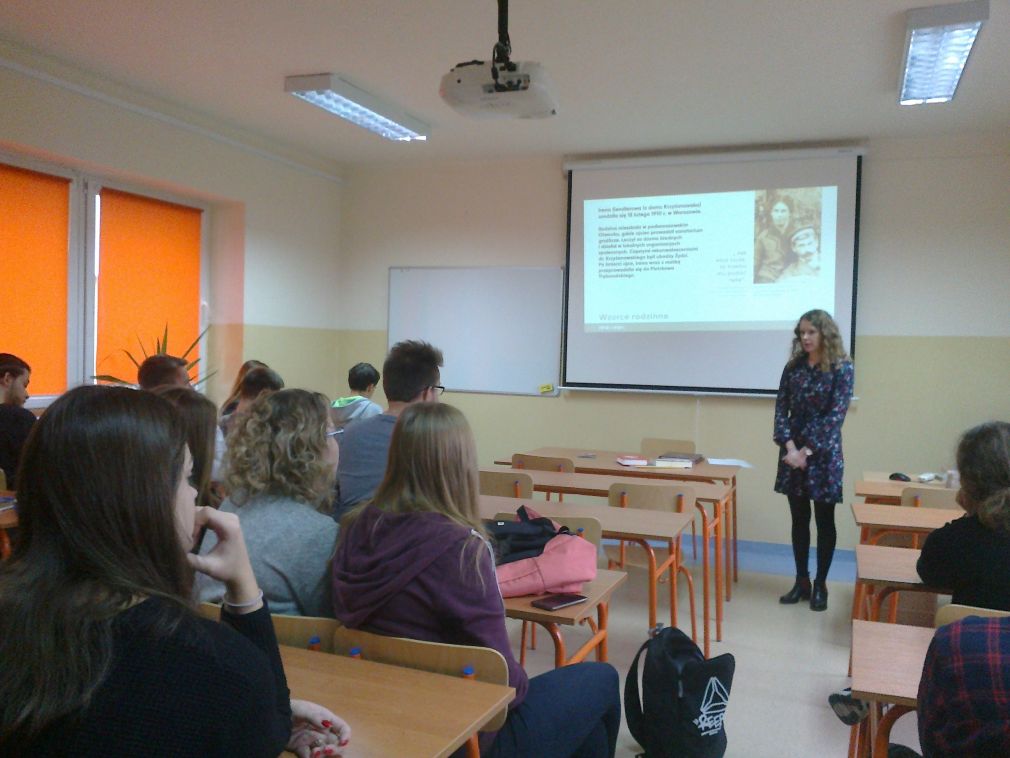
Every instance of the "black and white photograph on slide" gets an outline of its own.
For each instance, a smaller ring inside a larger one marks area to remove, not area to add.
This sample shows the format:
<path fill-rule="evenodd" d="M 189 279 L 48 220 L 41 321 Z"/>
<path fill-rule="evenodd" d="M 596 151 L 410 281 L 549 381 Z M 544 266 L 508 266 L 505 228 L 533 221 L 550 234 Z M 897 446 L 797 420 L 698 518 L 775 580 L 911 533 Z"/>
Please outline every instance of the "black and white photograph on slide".
<path fill-rule="evenodd" d="M 770 284 L 798 277 L 817 277 L 821 271 L 820 252 L 822 205 L 822 187 L 817 187 L 760 190 L 755 193 L 754 284 Z"/>

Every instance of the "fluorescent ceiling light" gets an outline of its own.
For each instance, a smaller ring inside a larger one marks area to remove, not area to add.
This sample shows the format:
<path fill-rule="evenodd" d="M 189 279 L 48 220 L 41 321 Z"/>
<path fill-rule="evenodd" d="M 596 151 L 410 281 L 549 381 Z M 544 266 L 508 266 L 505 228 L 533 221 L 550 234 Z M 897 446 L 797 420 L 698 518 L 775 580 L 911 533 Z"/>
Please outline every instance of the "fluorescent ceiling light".
<path fill-rule="evenodd" d="M 334 74 L 322 74 L 291 76 L 285 78 L 285 91 L 295 96 L 390 140 L 401 141 L 425 140 L 430 127 L 399 109 L 383 101 Z"/>
<path fill-rule="evenodd" d="M 948 102 L 954 97 L 964 68 L 983 22 L 989 19 L 989 0 L 975 0 L 968 2 L 908 10 L 903 73 L 899 99 L 900 105 L 915 105 Z"/>

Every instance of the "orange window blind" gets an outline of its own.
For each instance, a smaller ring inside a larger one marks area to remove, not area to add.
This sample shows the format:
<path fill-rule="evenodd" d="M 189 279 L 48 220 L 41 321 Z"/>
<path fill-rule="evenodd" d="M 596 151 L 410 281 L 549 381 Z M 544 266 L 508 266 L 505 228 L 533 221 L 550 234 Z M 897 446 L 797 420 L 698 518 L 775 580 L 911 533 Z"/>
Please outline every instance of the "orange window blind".
<path fill-rule="evenodd" d="M 141 361 L 143 355 L 140 345 L 149 353 L 153 352 L 156 338 L 160 339 L 168 327 L 168 354 L 180 355 L 199 335 L 201 220 L 201 210 L 103 188 L 100 199 L 100 211 L 96 373 L 115 376 L 130 382 L 136 381 L 137 369 L 123 351 L 127 350 Z M 197 357 L 197 347 L 188 356 L 191 361 Z"/>
<path fill-rule="evenodd" d="M 32 366 L 29 393 L 33 395 L 59 394 L 67 388 L 67 337 L 69 194 L 70 180 L 0 164 L 0 257 L 2 261 L 3 301 L 3 329 L 0 335 L 0 352 L 14 353 Z"/>

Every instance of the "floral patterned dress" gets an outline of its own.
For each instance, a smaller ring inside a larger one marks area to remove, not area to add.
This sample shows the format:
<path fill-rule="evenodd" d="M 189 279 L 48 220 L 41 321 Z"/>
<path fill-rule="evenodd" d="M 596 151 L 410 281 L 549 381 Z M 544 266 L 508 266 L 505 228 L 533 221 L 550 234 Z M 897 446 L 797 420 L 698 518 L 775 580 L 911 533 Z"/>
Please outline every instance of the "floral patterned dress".
<path fill-rule="evenodd" d="M 780 447 L 778 468 L 774 491 L 787 495 L 807 497 L 819 502 L 841 502 L 844 467 L 841 430 L 853 391 L 854 373 L 852 363 L 847 360 L 835 363 L 830 371 L 825 372 L 801 359 L 798 364 L 785 366 L 776 401 L 773 439 Z M 791 439 L 798 448 L 808 447 L 812 452 L 804 469 L 793 469 L 780 459 L 786 454 L 785 443 Z"/>

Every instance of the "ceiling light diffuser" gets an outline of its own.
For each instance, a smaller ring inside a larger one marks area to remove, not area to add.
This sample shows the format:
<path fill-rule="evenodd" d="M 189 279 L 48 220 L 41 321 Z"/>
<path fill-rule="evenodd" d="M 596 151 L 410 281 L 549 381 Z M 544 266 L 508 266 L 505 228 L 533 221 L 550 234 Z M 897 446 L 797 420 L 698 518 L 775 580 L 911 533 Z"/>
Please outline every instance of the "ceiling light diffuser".
<path fill-rule="evenodd" d="M 335 74 L 320 74 L 291 76 L 285 78 L 285 91 L 301 99 L 390 140 L 399 141 L 425 141 L 430 129 L 429 125 L 410 116 L 395 106 L 386 103 Z"/>
<path fill-rule="evenodd" d="M 948 102 L 954 97 L 963 71 L 983 22 L 989 19 L 989 0 L 974 0 L 969 2 L 915 9 L 908 11 L 903 73 L 899 99 L 900 105 L 916 105 Z"/>

